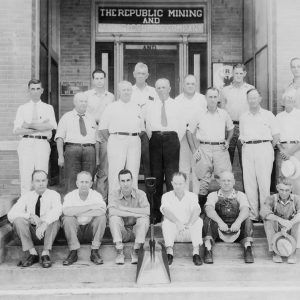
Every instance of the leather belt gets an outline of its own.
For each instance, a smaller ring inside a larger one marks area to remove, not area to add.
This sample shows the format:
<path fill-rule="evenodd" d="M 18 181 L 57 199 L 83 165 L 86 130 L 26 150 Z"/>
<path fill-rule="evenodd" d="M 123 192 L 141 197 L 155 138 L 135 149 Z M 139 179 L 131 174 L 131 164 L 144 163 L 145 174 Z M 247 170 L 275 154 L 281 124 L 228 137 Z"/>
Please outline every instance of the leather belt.
<path fill-rule="evenodd" d="M 89 143 L 83 143 L 85 144 L 77 143 L 72 143 L 66 142 L 65 145 L 68 146 L 74 146 L 89 147 L 95 147 L 95 144 Z"/>
<path fill-rule="evenodd" d="M 152 131 L 152 134 L 164 135 L 173 134 L 178 134 L 174 131 Z"/>
<path fill-rule="evenodd" d="M 271 140 L 254 140 L 252 141 L 246 141 L 245 144 L 257 144 L 262 143 L 271 142 Z"/>
<path fill-rule="evenodd" d="M 113 134 L 118 135 L 133 136 L 138 136 L 139 134 L 140 133 L 136 133 L 122 132 L 115 132 L 110 134 Z"/>
<path fill-rule="evenodd" d="M 45 136 L 40 136 L 28 135 L 24 135 L 23 138 L 28 138 L 39 139 L 43 139 L 47 140 L 48 138 Z"/>
<path fill-rule="evenodd" d="M 299 141 L 281 141 L 280 144 L 296 144 L 300 143 Z"/>
<path fill-rule="evenodd" d="M 214 142 L 200 141 L 200 144 L 204 144 L 215 145 L 225 145 L 225 142 Z"/>
<path fill-rule="evenodd" d="M 239 121 L 233 121 L 234 126 L 235 125 L 239 125 Z"/>

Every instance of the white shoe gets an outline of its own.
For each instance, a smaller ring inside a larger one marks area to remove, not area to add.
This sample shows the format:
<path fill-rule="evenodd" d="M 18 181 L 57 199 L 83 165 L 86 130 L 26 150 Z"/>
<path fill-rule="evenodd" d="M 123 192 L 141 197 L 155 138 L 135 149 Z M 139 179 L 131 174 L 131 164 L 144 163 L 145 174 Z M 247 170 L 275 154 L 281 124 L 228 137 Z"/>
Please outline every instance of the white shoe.
<path fill-rule="evenodd" d="M 117 256 L 115 260 L 115 263 L 121 265 L 123 265 L 125 262 L 125 257 L 123 251 L 123 249 L 117 249 Z"/>

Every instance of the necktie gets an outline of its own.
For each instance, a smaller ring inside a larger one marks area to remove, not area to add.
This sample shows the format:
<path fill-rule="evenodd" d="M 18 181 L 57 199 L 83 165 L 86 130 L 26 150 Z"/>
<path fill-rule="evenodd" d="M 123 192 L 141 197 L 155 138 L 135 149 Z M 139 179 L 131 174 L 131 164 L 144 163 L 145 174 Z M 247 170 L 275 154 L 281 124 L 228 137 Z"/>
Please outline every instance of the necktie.
<path fill-rule="evenodd" d="M 164 128 L 165 127 L 168 125 L 165 106 L 165 101 L 163 101 L 161 109 L 161 124 Z"/>
<path fill-rule="evenodd" d="M 40 216 L 40 200 L 42 196 L 40 195 L 39 195 L 36 203 L 35 210 L 35 216 L 36 214 L 39 218 Z"/>
<path fill-rule="evenodd" d="M 79 122 L 80 132 L 82 136 L 86 136 L 87 134 L 85 123 L 83 117 L 85 115 L 79 115 L 78 113 L 79 118 Z"/>
<path fill-rule="evenodd" d="M 32 122 L 34 123 L 38 121 L 38 114 L 37 107 L 37 103 L 35 103 L 33 104 L 32 117 Z"/>

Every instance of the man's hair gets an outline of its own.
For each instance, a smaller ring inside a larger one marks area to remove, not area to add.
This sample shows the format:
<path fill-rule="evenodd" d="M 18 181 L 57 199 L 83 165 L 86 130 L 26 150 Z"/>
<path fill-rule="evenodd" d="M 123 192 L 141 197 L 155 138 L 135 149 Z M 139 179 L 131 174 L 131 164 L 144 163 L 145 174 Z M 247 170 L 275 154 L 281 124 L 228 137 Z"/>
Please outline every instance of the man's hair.
<path fill-rule="evenodd" d="M 134 70 L 135 73 L 137 69 L 146 69 L 148 73 L 148 67 L 145 63 L 141 62 L 139 62 L 135 65 Z"/>
<path fill-rule="evenodd" d="M 94 80 L 94 75 L 97 73 L 105 75 L 104 76 L 105 79 L 106 77 L 106 72 L 101 69 L 95 69 L 92 73 L 92 77 Z"/>
<path fill-rule="evenodd" d="M 235 64 L 233 67 L 233 70 L 238 69 L 236 68 L 240 68 L 244 70 L 242 71 L 246 71 L 246 66 L 244 64 L 240 63 L 237 63 L 239 64 Z"/>
<path fill-rule="evenodd" d="M 43 170 L 34 170 L 32 174 L 32 182 L 36 173 L 37 174 L 41 173 L 45 174 L 47 179 L 48 179 L 48 175 L 47 172 L 46 172 Z"/>
<path fill-rule="evenodd" d="M 165 78 L 160 78 L 156 80 L 155 85 L 156 87 L 157 82 L 161 81 L 165 81 L 168 85 L 170 88 L 170 83 L 169 79 Z"/>
<path fill-rule="evenodd" d="M 248 95 L 250 94 L 248 93 L 252 93 L 250 92 L 255 91 L 261 96 L 259 91 L 255 88 L 253 88 L 249 89 L 246 93 Z"/>
<path fill-rule="evenodd" d="M 86 171 L 82 171 L 78 173 L 77 176 L 77 180 L 79 176 L 82 175 L 86 175 L 90 177 L 92 181 L 92 176 L 90 172 Z"/>
<path fill-rule="evenodd" d="M 277 185 L 281 184 L 285 185 L 292 186 L 292 184 L 291 180 L 283 176 L 279 176 L 277 180 Z"/>
<path fill-rule="evenodd" d="M 290 62 L 290 67 L 294 61 L 299 60 L 300 60 L 300 57 L 295 57 L 291 59 Z"/>
<path fill-rule="evenodd" d="M 178 177 L 176 176 L 180 177 L 180 176 L 184 178 L 185 182 L 187 180 L 187 176 L 186 173 L 180 171 L 173 173 L 172 178 L 173 181 L 174 177 Z"/>
<path fill-rule="evenodd" d="M 130 174 L 132 180 L 132 177 L 133 179 L 132 172 L 130 170 L 126 169 L 122 169 L 118 174 L 118 178 L 120 181 L 120 176 L 123 175 Z"/>
<path fill-rule="evenodd" d="M 184 82 L 187 78 L 191 77 L 195 79 L 196 79 L 196 76 L 192 74 L 188 74 L 184 76 L 183 80 Z"/>
<path fill-rule="evenodd" d="M 28 84 L 28 88 L 29 88 L 31 84 L 40 84 L 42 88 L 42 84 L 40 80 L 38 79 L 32 79 L 30 80 L 29 80 Z"/>
<path fill-rule="evenodd" d="M 206 91 L 206 96 L 209 90 L 215 91 L 219 92 L 217 93 L 220 94 L 219 90 L 215 87 L 211 87 L 213 86 L 209 87 L 208 87 Z"/>

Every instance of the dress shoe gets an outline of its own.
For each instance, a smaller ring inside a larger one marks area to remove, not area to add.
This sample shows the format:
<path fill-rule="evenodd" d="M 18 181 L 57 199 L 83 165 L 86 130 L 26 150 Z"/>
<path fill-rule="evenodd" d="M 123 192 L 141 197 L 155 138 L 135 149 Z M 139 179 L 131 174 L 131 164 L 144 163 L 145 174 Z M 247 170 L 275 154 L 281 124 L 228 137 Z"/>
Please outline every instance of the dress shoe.
<path fill-rule="evenodd" d="M 201 255 L 196 254 L 194 255 L 193 256 L 193 263 L 197 266 L 199 266 L 203 264 L 203 262 L 200 256 Z"/>
<path fill-rule="evenodd" d="M 290 255 L 287 259 L 287 263 L 290 264 L 296 264 L 297 262 L 296 254 L 294 251 L 294 253 Z"/>
<path fill-rule="evenodd" d="M 245 263 L 254 263 L 254 260 L 251 246 L 249 246 L 245 248 L 244 251 L 244 257 Z"/>
<path fill-rule="evenodd" d="M 131 253 L 131 264 L 137 264 L 138 260 L 139 249 L 133 249 Z"/>
<path fill-rule="evenodd" d="M 171 254 L 167 254 L 168 264 L 169 265 L 171 265 L 173 261 L 173 255 Z"/>
<path fill-rule="evenodd" d="M 66 266 L 72 265 L 72 264 L 78 260 L 77 250 L 71 250 L 67 258 L 63 261 L 63 265 Z"/>
<path fill-rule="evenodd" d="M 39 262 L 39 257 L 38 255 L 34 255 L 30 254 L 27 258 L 21 265 L 23 267 L 28 267 L 33 265 L 34 264 Z"/>
<path fill-rule="evenodd" d="M 207 264 L 212 264 L 213 262 L 213 257 L 212 250 L 208 250 L 205 246 L 204 251 L 204 263 Z"/>
<path fill-rule="evenodd" d="M 43 268 L 47 268 L 51 267 L 52 263 L 50 259 L 49 255 L 42 255 L 41 258 L 41 264 Z"/>
<path fill-rule="evenodd" d="M 115 263 L 119 265 L 123 265 L 125 262 L 125 257 L 123 251 L 123 249 L 117 249 L 117 256 L 115 262 Z"/>
<path fill-rule="evenodd" d="M 282 257 L 274 252 L 272 258 L 273 262 L 276 263 L 282 263 L 283 262 Z"/>
<path fill-rule="evenodd" d="M 91 252 L 90 259 L 94 264 L 98 265 L 103 264 L 103 260 L 99 254 L 98 251 L 98 249 L 92 249 Z"/>

